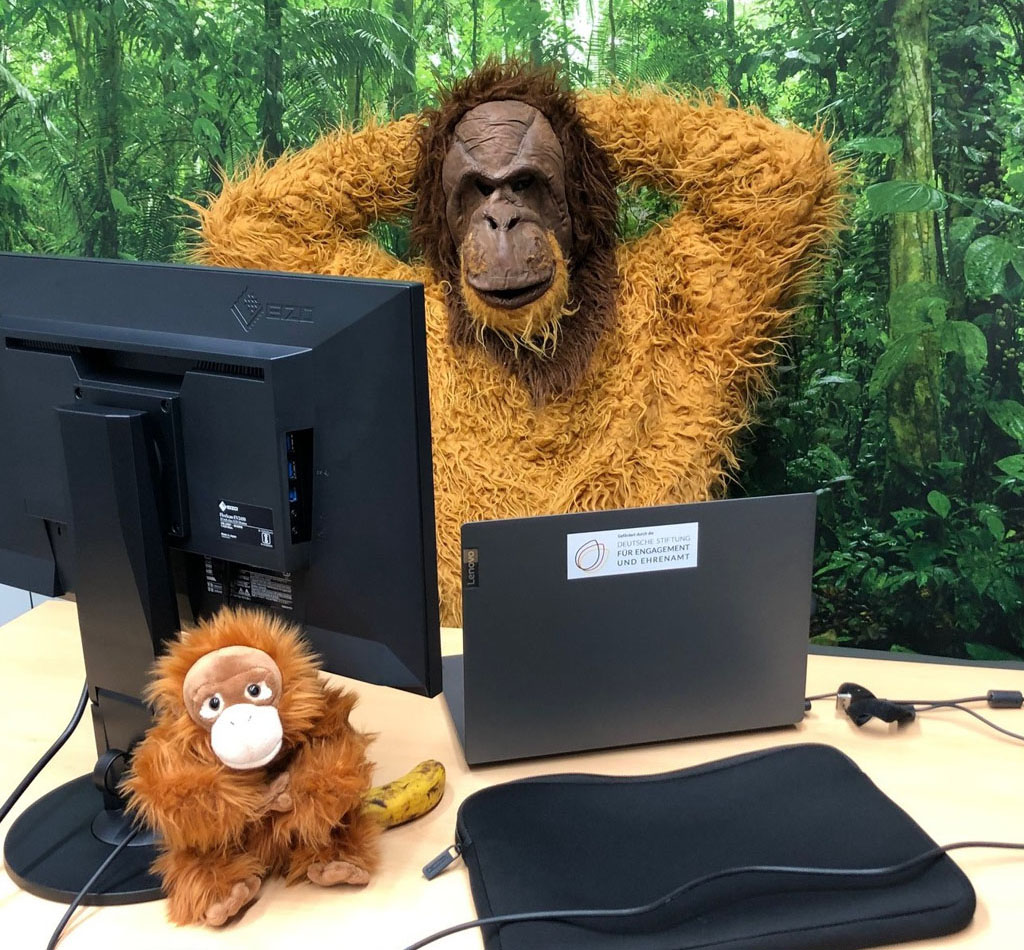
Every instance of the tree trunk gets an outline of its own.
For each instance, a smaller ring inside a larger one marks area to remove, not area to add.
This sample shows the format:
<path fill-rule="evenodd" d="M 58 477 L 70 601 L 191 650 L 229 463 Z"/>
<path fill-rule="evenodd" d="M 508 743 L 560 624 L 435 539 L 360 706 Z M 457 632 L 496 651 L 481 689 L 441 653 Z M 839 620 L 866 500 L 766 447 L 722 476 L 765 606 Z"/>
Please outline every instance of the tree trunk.
<path fill-rule="evenodd" d="M 364 73 L 364 65 L 361 60 L 357 65 L 354 80 L 354 87 L 350 118 L 350 124 L 353 125 L 361 124 L 362 96 Z M 373 12 L 373 0 L 368 0 L 367 5 L 367 11 Z"/>
<path fill-rule="evenodd" d="M 535 65 L 544 65 L 545 55 L 542 43 L 542 37 L 543 25 L 546 21 L 547 12 L 541 0 L 531 0 L 531 4 L 535 9 L 534 23 L 538 25 L 537 29 L 532 32 L 530 37 L 529 60 Z"/>
<path fill-rule="evenodd" d="M 894 127 L 902 139 L 902 151 L 894 163 L 893 178 L 934 185 L 936 180 L 932 141 L 932 106 L 929 39 L 929 0 L 894 0 L 892 24 L 894 40 L 895 64 L 891 106 Z M 940 458 L 940 355 L 936 347 L 924 346 L 909 361 L 890 389 L 889 424 L 896 461 L 916 470 Z M 939 278 L 934 211 L 893 215 L 890 254 L 890 300 L 903 286 L 913 283 L 935 284 Z M 890 333 L 894 339 L 922 329 L 923 317 L 908 311 L 890 307 Z"/>
<path fill-rule="evenodd" d="M 561 66 L 568 78 L 570 70 L 570 58 L 568 40 L 569 35 L 568 16 L 566 0 L 560 0 L 560 9 L 562 29 L 562 62 Z"/>
<path fill-rule="evenodd" d="M 396 72 L 389 103 L 393 115 L 400 116 L 417 110 L 415 82 L 416 56 L 416 45 L 413 37 L 414 23 L 414 0 L 393 0 L 392 12 L 394 20 L 408 31 L 409 36 L 401 53 L 400 61 L 404 68 Z"/>
<path fill-rule="evenodd" d="M 729 47 L 726 54 L 727 58 L 727 80 L 729 93 L 738 97 L 741 76 L 737 34 L 735 24 L 735 0 L 727 0 L 726 9 L 726 18 L 727 36 Z"/>
<path fill-rule="evenodd" d="M 283 59 L 282 55 L 283 41 L 283 16 L 286 0 L 264 0 L 264 32 L 263 93 L 259 114 L 264 151 L 268 158 L 277 158 L 284 151 L 283 132 Z"/>
<path fill-rule="evenodd" d="M 472 22 L 471 55 L 471 65 L 474 70 L 478 67 L 478 38 L 479 16 L 479 0 L 472 0 L 471 8 Z"/>
<path fill-rule="evenodd" d="M 614 4 L 614 0 L 608 0 L 609 40 L 609 68 L 610 78 L 614 81 L 617 77 L 617 59 L 616 42 L 617 44 L 615 17 Z"/>
<path fill-rule="evenodd" d="M 119 20 L 115 5 L 101 0 L 96 7 L 95 43 L 97 64 L 97 80 L 96 101 L 97 133 L 94 156 L 96 174 L 94 208 L 96 213 L 95 226 L 89 229 L 86 240 L 86 255 L 117 259 L 119 252 L 118 213 L 115 206 L 112 189 L 118 188 L 118 167 L 120 160 L 122 133 L 120 125 L 120 103 L 123 60 Z"/>

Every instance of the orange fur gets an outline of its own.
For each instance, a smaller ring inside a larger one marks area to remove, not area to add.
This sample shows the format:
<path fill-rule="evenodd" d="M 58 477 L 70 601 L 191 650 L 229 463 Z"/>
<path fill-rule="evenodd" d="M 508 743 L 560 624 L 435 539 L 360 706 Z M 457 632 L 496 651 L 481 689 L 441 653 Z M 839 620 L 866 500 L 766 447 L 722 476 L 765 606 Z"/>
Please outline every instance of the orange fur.
<path fill-rule="evenodd" d="M 376 824 L 361 814 L 362 795 L 370 785 L 372 765 L 365 756 L 370 738 L 352 728 L 348 718 L 356 700 L 355 695 L 328 687 L 319 675 L 317 659 L 295 628 L 260 611 L 226 610 L 182 634 L 156 663 L 147 696 L 155 711 L 155 723 L 135 752 L 125 785 L 129 809 L 137 819 L 161 832 L 163 850 L 153 869 L 161 875 L 169 900 L 168 915 L 176 923 L 221 923 L 217 912 L 230 904 L 233 889 L 271 873 L 283 873 L 291 884 L 304 879 L 312 863 L 343 859 L 371 872 L 376 864 Z M 223 765 L 211 750 L 208 733 L 194 723 L 186 711 L 182 690 L 186 673 L 200 657 L 231 644 L 249 646 L 266 652 L 279 666 L 284 684 L 278 708 L 284 732 L 282 752 L 268 767 L 238 772 Z M 284 812 L 271 810 L 270 783 L 287 772 L 292 807 Z"/>
<path fill-rule="evenodd" d="M 573 388 L 539 406 L 521 382 L 481 346 L 452 345 L 442 277 L 421 263 L 407 265 L 384 252 L 369 236 L 369 224 L 411 212 L 420 118 L 329 133 L 307 150 L 255 168 L 238 180 L 229 180 L 208 208 L 197 205 L 202 241 L 195 258 L 209 264 L 423 281 L 425 288 L 442 623 L 457 625 L 461 619 L 460 526 L 464 521 L 695 501 L 720 492 L 735 464 L 735 437 L 751 420 L 753 397 L 766 386 L 797 293 L 809 280 L 841 222 L 841 169 L 834 164 L 821 131 L 778 126 L 761 115 L 729 107 L 723 100 L 645 90 L 582 94 L 578 104 L 589 135 L 611 157 L 618 181 L 627 187 L 650 186 L 678 201 L 679 212 L 640 238 L 617 246 L 618 287 L 615 319 L 604 332 L 583 375 Z"/>

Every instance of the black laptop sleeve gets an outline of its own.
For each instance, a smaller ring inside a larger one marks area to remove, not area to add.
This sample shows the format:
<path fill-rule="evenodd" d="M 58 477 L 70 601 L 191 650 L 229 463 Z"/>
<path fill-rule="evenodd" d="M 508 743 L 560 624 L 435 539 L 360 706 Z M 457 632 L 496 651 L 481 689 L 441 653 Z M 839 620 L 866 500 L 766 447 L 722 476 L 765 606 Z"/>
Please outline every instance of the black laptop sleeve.
<path fill-rule="evenodd" d="M 530 911 L 630 907 L 647 904 L 688 882 L 731 867 L 766 865 L 851 869 L 887 867 L 924 853 L 936 844 L 845 755 L 826 745 L 795 745 L 740 756 L 668 774 L 623 778 L 571 774 L 534 778 L 491 787 L 471 795 L 459 809 L 457 840 L 470 872 L 473 899 L 480 917 Z M 681 950 L 691 948 L 843 950 L 940 936 L 962 929 L 972 920 L 976 899 L 968 878 L 944 855 L 902 873 L 870 877 L 747 873 L 721 878 L 688 891 L 653 912 L 624 918 L 510 923 L 484 929 L 487 950 L 614 950 Z"/>

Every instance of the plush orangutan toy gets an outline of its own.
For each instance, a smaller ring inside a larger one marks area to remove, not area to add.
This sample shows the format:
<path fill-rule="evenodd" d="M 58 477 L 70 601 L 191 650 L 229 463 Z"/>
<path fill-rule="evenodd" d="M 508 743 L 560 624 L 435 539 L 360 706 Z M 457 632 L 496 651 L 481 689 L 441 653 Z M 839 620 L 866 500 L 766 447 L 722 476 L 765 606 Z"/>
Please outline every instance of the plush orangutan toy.
<path fill-rule="evenodd" d="M 221 925 L 255 897 L 267 873 L 282 872 L 290 884 L 304 879 L 319 885 L 366 884 L 375 865 L 377 822 L 362 810 L 362 796 L 369 786 L 371 767 L 364 754 L 369 740 L 348 723 L 355 696 L 327 687 L 318 676 L 316 659 L 294 628 L 259 611 L 225 611 L 181 635 L 157 663 L 147 698 L 155 709 L 155 723 L 137 749 L 125 784 L 130 811 L 160 833 L 162 852 L 155 865 L 169 899 L 168 914 L 173 922 Z"/>
<path fill-rule="evenodd" d="M 201 241 L 195 259 L 216 265 L 418 280 L 425 289 L 442 620 L 458 624 L 460 608 L 460 525 L 465 521 L 684 502 L 706 498 L 723 485 L 734 460 L 734 436 L 749 422 L 752 397 L 765 382 L 797 292 L 839 223 L 838 176 L 821 135 L 779 125 L 714 98 L 696 99 L 658 91 L 572 93 L 549 71 L 492 63 L 443 94 L 438 108 L 384 125 L 330 132 L 313 146 L 228 182 L 209 207 L 197 206 Z M 674 213 L 635 241 L 617 241 L 617 186 L 654 188 L 675 206 Z M 410 216 L 419 258 L 406 264 L 376 245 L 368 228 L 377 221 Z"/>

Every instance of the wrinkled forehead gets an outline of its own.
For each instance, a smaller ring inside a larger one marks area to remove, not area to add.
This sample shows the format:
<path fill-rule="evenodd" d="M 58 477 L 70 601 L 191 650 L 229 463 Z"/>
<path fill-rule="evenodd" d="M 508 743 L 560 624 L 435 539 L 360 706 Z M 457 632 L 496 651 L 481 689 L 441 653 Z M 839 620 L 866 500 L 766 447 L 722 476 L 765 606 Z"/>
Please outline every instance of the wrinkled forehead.
<path fill-rule="evenodd" d="M 271 657 L 263 651 L 255 648 L 243 646 L 229 646 L 211 652 L 203 656 L 188 670 L 183 685 L 183 695 L 186 702 L 194 702 L 203 693 L 215 684 L 225 684 L 239 675 L 252 673 L 275 681 L 279 685 L 280 674 L 277 665 Z"/>
<path fill-rule="evenodd" d="M 557 136 L 545 116 L 534 107 L 516 100 L 502 100 L 482 104 L 469 111 L 456 126 L 453 142 L 444 162 L 443 179 L 445 190 L 449 191 L 467 171 L 476 172 L 497 180 L 518 167 L 527 166 L 535 169 L 548 179 L 560 178 L 563 174 L 564 156 Z"/>

